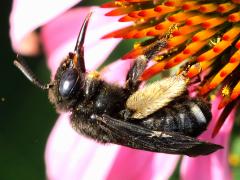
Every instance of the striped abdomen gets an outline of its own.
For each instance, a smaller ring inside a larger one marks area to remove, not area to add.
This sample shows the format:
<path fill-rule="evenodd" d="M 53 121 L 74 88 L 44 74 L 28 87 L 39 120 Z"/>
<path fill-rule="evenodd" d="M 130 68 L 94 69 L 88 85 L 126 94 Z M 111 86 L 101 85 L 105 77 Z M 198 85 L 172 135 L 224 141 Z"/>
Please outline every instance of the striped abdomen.
<path fill-rule="evenodd" d="M 153 114 L 144 119 L 141 123 L 144 126 L 153 130 L 158 130 L 168 132 L 179 132 L 183 134 L 188 136 L 195 137 L 199 135 L 205 130 L 206 130 L 208 124 L 211 119 L 211 111 L 210 104 L 206 102 L 201 99 L 190 99 L 186 97 L 185 97 L 171 103 L 167 106 L 159 110 Z"/>

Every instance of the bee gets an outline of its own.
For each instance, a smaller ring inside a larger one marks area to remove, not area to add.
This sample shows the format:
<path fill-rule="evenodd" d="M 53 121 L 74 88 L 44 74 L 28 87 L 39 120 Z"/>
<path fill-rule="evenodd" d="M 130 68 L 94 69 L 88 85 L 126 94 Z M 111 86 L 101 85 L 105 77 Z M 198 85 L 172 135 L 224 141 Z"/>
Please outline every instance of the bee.
<path fill-rule="evenodd" d="M 156 53 L 167 45 L 166 39 L 160 39 L 152 48 L 148 49 L 144 55 L 137 57 L 127 75 L 125 86 L 121 87 L 115 84 L 108 83 L 103 80 L 98 72 L 87 72 L 85 67 L 84 56 L 84 41 L 88 23 L 91 15 L 89 14 L 86 18 L 79 33 L 74 52 L 70 52 L 60 65 L 53 81 L 48 84 L 42 84 L 19 56 L 14 63 L 31 82 L 43 90 L 48 90 L 50 102 L 54 104 L 57 110 L 71 112 L 70 120 L 73 128 L 80 134 L 95 140 L 100 143 L 111 143 L 125 146 L 137 149 L 155 152 L 174 154 L 181 154 L 190 156 L 207 155 L 223 147 L 222 146 L 198 140 L 196 137 L 206 130 L 208 124 L 211 119 L 210 104 L 201 98 L 190 98 L 187 93 L 187 78 L 182 74 L 177 75 L 158 81 L 139 89 L 141 83 L 140 76 L 146 68 L 148 62 Z"/>

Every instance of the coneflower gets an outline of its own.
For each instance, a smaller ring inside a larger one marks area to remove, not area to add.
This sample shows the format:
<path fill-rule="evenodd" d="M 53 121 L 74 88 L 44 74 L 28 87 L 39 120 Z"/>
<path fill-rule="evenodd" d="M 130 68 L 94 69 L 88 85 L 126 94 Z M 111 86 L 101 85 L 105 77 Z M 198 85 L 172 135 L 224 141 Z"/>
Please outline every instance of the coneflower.
<path fill-rule="evenodd" d="M 217 134 L 227 116 L 235 106 L 239 105 L 240 99 L 240 6 L 240 0 L 220 0 L 216 2 L 211 0 L 141 0 L 116 0 L 102 5 L 103 8 L 114 8 L 105 15 L 110 16 L 121 16 L 118 21 L 123 22 L 133 21 L 132 25 L 108 34 L 102 38 L 122 38 L 126 39 L 133 38 L 141 38 L 148 37 L 149 39 L 137 44 L 130 52 L 124 55 L 123 59 L 132 59 L 142 54 L 157 41 L 157 39 L 169 36 L 167 40 L 167 47 L 160 52 L 158 56 L 154 58 L 155 64 L 153 65 L 144 72 L 141 78 L 145 80 L 162 71 L 176 66 L 180 64 L 187 69 L 187 75 L 191 78 L 203 74 L 203 80 L 199 86 L 198 93 L 199 96 L 207 96 L 216 94 L 220 91 L 222 99 L 218 106 L 218 109 L 225 108 L 217 123 L 213 132 L 213 137 Z"/>

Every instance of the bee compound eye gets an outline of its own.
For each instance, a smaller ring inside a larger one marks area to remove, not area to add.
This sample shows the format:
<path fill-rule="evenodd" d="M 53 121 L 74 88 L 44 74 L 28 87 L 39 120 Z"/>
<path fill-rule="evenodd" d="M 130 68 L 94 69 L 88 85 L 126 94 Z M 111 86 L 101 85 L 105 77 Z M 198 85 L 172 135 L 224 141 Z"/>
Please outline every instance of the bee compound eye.
<path fill-rule="evenodd" d="M 62 76 L 60 81 L 59 88 L 59 92 L 62 97 L 67 98 L 71 96 L 74 92 L 74 91 L 76 88 L 79 77 L 77 70 L 73 69 L 69 69 L 65 71 Z"/>

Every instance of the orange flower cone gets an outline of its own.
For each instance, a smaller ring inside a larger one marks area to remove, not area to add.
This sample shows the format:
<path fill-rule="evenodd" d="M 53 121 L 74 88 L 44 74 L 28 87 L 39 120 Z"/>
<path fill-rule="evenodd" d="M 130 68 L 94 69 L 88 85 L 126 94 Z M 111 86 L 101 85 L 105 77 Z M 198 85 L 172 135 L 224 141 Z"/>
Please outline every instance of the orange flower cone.
<path fill-rule="evenodd" d="M 188 0 L 181 0 L 177 1 L 169 0 L 162 1 L 156 0 L 116 0 L 102 5 L 103 8 L 113 8 L 105 15 L 110 16 L 121 16 L 118 21 L 122 22 L 131 21 L 133 25 L 107 34 L 102 38 L 122 38 L 126 39 L 133 38 L 149 38 L 150 40 L 137 46 L 123 57 L 123 59 L 133 59 L 140 55 L 145 53 L 146 51 L 157 39 L 169 36 L 167 40 L 167 47 L 160 52 L 156 62 L 143 73 L 141 79 L 146 80 L 163 71 L 179 65 L 183 70 L 187 70 L 187 75 L 191 78 L 204 74 L 203 79 L 199 86 L 198 95 L 203 96 L 215 94 L 219 91 L 223 97 L 218 106 L 219 109 L 226 108 L 215 128 L 213 135 L 216 135 L 223 123 L 225 118 L 230 112 L 234 106 L 239 105 L 240 99 L 240 6 L 240 0 L 229 0 L 214 2 L 208 0 L 204 1 Z"/>

